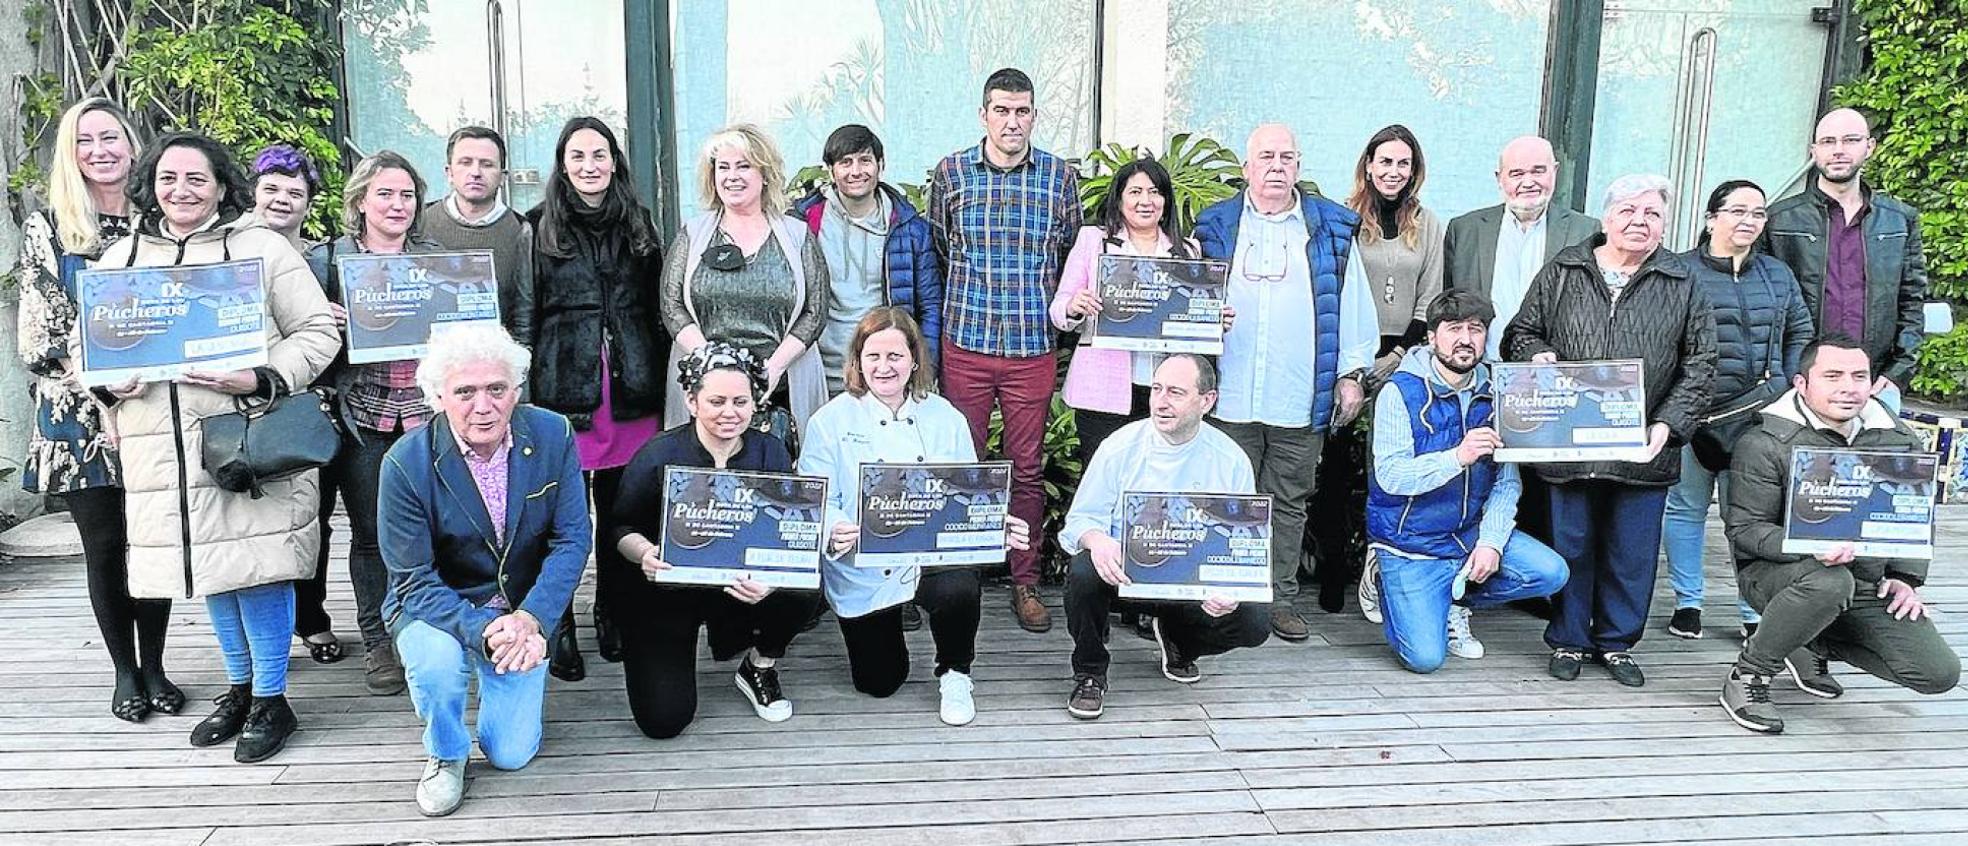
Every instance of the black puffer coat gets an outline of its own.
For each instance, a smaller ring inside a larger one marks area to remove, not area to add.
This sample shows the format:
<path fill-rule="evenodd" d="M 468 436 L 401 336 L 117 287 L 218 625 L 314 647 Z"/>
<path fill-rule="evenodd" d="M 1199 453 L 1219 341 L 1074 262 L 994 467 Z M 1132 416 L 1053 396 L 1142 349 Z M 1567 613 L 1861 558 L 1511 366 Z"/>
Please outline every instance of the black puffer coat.
<path fill-rule="evenodd" d="M 1794 275 L 1786 265 L 1768 254 L 1753 253 L 1739 270 L 1729 260 L 1712 256 L 1700 248 L 1683 256 L 1701 292 L 1712 307 L 1716 336 L 1717 364 L 1704 417 L 1723 414 L 1749 404 L 1758 410 L 1789 389 L 1789 377 L 1796 373 L 1801 350 L 1816 336 L 1813 321 Z"/>
<path fill-rule="evenodd" d="M 567 233 L 575 246 L 571 257 L 556 257 L 535 247 L 535 343 L 530 380 L 531 402 L 569 417 L 577 429 L 588 429 L 600 401 L 601 350 L 606 342 L 611 373 L 611 416 L 619 421 L 661 414 L 664 398 L 664 356 L 671 342 L 659 318 L 661 251 L 653 246 L 647 254 L 637 254 L 631 247 L 627 226 L 599 226 L 599 214 L 581 208 L 570 216 Z M 541 211 L 537 207 L 527 214 L 537 228 Z"/>
<path fill-rule="evenodd" d="M 1651 488 L 1671 485 L 1678 480 L 1680 465 L 1678 446 L 1691 437 L 1708 402 L 1709 387 L 1716 368 L 1715 329 L 1710 310 L 1680 256 L 1658 249 L 1640 265 L 1614 304 L 1592 250 L 1606 241 L 1603 234 L 1564 249 L 1535 277 L 1515 317 L 1505 331 L 1502 346 L 1505 359 L 1525 362 L 1541 352 L 1554 352 L 1560 361 L 1642 359 L 1648 423 L 1665 423 L 1672 432 L 1668 444 L 1651 463 L 1602 462 L 1535 465 L 1538 476 L 1552 484 L 1602 478 Z"/>

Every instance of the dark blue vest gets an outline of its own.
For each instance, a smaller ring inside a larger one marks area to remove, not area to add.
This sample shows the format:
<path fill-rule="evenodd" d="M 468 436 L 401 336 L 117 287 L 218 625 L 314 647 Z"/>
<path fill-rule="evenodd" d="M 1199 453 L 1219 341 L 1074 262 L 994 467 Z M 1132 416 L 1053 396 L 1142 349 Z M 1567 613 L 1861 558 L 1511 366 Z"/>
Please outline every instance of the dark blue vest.
<path fill-rule="evenodd" d="M 1487 459 L 1476 462 L 1446 484 L 1415 497 L 1387 493 L 1370 474 L 1366 523 L 1369 539 L 1410 554 L 1440 558 L 1462 558 L 1475 548 L 1483 508 L 1497 476 L 1497 463 Z M 1436 385 L 1413 373 L 1398 372 L 1389 379 L 1406 403 L 1416 456 L 1456 448 L 1468 430 L 1490 425 L 1495 407 L 1488 382 L 1479 385 L 1465 415 L 1453 389 Z"/>
<path fill-rule="evenodd" d="M 1338 375 L 1340 295 L 1346 265 L 1360 218 L 1354 212 L 1320 197 L 1306 195 L 1301 198 L 1301 212 L 1308 226 L 1307 259 L 1312 278 L 1316 345 L 1312 422 L 1314 430 L 1323 431 L 1329 427 L 1335 410 L 1334 393 Z M 1198 218 L 1195 234 L 1204 258 L 1233 263 L 1246 194 L 1241 193 L 1208 207 Z"/>

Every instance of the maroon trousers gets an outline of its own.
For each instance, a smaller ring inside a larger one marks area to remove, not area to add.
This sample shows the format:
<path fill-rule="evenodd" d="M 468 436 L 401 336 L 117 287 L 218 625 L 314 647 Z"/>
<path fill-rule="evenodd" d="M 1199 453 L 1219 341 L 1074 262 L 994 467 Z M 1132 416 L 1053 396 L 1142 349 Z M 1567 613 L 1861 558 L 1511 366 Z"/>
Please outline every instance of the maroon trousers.
<path fill-rule="evenodd" d="M 1032 549 L 1010 551 L 1008 565 L 1015 585 L 1037 585 L 1039 536 L 1044 529 L 1043 440 L 1055 385 L 1056 363 L 1052 354 L 1025 358 L 1010 358 L 965 351 L 946 340 L 942 346 L 942 395 L 966 417 L 979 457 L 985 453 L 990 417 L 994 406 L 1001 410 L 1004 423 L 1003 450 L 1014 466 L 1010 513 L 1028 522 L 1033 534 Z"/>

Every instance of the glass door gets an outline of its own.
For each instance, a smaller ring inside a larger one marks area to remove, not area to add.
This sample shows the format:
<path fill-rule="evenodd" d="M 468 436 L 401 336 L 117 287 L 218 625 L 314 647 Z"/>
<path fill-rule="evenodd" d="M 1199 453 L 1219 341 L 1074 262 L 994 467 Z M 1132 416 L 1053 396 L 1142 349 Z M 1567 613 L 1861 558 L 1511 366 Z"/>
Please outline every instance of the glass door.
<path fill-rule="evenodd" d="M 1617 177 L 1635 172 L 1665 175 L 1675 187 L 1674 212 L 1664 244 L 1673 250 L 1693 247 L 1708 192 L 1727 179 L 1749 179 L 1758 183 L 1775 199 L 1800 187 L 1808 165 L 1807 147 L 1820 87 L 1827 31 L 1811 18 L 1815 0 L 1608 0 L 1604 15 L 1586 211 L 1596 215 L 1603 210 L 1603 190 Z"/>

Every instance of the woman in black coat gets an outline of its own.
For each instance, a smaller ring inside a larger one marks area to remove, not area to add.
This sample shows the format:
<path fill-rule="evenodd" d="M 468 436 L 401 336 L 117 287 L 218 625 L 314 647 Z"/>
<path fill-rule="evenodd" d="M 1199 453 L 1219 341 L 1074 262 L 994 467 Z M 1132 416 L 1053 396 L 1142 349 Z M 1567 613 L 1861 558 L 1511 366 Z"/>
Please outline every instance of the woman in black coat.
<path fill-rule="evenodd" d="M 659 242 L 647 208 L 640 201 L 615 134 L 600 119 L 578 116 L 562 127 L 545 199 L 527 214 L 535 229 L 535 325 L 538 330 L 530 382 L 532 403 L 568 416 L 576 429 L 576 444 L 597 516 L 596 548 L 607 549 L 614 528 L 610 519 L 622 471 L 639 448 L 659 432 L 664 396 L 662 355 L 670 343 L 658 315 L 661 262 Z M 599 652 L 605 660 L 620 661 L 620 645 L 606 614 L 600 611 L 618 590 L 611 567 L 597 568 L 595 619 Z M 551 673 L 571 682 L 586 676 L 569 613 L 556 633 Z"/>

